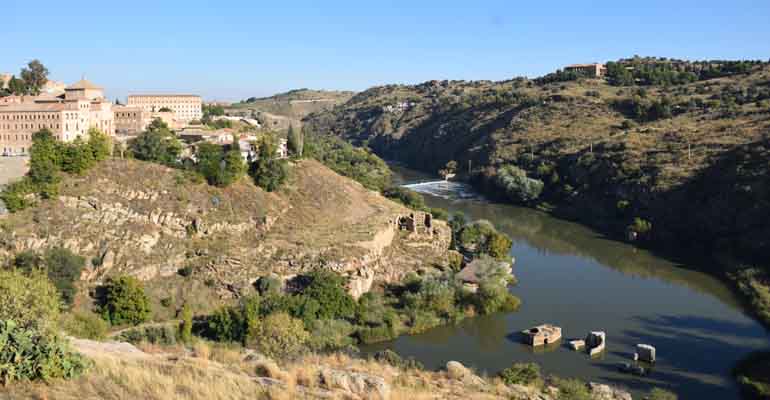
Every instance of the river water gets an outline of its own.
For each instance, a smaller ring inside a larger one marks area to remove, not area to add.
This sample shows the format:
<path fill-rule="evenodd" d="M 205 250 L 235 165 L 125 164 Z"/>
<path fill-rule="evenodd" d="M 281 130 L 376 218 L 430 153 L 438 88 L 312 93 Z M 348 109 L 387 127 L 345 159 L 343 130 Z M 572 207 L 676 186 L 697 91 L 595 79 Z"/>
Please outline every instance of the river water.
<path fill-rule="evenodd" d="M 680 399 L 739 399 L 738 388 L 729 375 L 734 363 L 751 351 L 770 347 L 770 335 L 761 325 L 746 314 L 739 301 L 727 286 L 713 277 L 626 244 L 610 240 L 582 225 L 557 219 L 535 210 L 488 202 L 462 184 L 433 183 L 409 186 L 425 195 L 428 206 L 464 212 L 468 219 L 488 219 L 514 240 L 510 253 L 516 260 L 514 272 L 520 282 L 510 290 L 524 301 L 518 311 L 468 319 L 455 326 L 440 327 L 419 335 L 400 337 L 394 341 L 363 347 L 363 352 L 370 353 L 387 348 L 407 357 L 413 357 L 433 369 L 442 368 L 447 361 L 455 360 L 491 375 L 517 362 L 537 362 L 545 373 L 617 385 L 630 390 L 636 397 L 656 386 L 676 392 Z M 551 323 L 563 328 L 562 346 L 536 350 L 521 343 L 517 332 L 542 323 Z M 620 372 L 617 366 L 630 360 L 638 343 L 651 344 L 657 348 L 658 361 L 647 376 L 640 377 Z M 603 355 L 592 359 L 582 352 L 575 352 L 565 347 L 568 339 L 584 337 L 592 329 L 607 332 L 607 348 Z M 396 183 L 407 185 L 436 179 L 407 169 L 394 167 Z"/>

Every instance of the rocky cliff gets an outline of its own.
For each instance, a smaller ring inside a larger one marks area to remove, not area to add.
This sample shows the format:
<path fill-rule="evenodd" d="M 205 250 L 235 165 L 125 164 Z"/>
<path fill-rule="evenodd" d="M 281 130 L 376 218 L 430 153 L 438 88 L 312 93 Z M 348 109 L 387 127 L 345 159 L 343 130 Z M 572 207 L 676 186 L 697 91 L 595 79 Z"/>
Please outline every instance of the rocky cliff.
<path fill-rule="evenodd" d="M 45 201 L 35 208 L 4 217 L 0 222 L 0 257 L 9 258 L 21 251 L 63 246 L 90 260 L 82 278 L 84 288 L 96 286 L 110 276 L 121 274 L 133 275 L 144 281 L 156 301 L 164 299 L 177 303 L 188 300 L 205 309 L 217 304 L 213 300 L 237 297 L 249 291 L 255 279 L 268 274 L 289 277 L 316 267 L 330 268 L 350 277 L 350 291 L 357 296 L 368 290 L 374 282 L 396 280 L 409 271 L 444 261 L 450 233 L 445 223 L 436 220 L 423 233 L 401 231 L 397 223 L 399 218 L 412 212 L 351 180 L 341 177 L 317 162 L 308 160 L 292 164 L 289 182 L 278 192 L 266 193 L 245 178 L 225 190 L 190 181 L 182 172 L 154 164 L 130 160 L 110 160 L 83 176 L 65 178 L 59 199 Z"/>

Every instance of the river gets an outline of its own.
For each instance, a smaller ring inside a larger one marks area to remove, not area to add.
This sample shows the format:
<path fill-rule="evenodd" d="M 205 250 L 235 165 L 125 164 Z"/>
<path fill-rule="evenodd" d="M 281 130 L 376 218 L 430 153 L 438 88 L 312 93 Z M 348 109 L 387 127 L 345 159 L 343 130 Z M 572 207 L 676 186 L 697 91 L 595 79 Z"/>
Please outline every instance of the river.
<path fill-rule="evenodd" d="M 752 351 L 770 347 L 770 334 L 747 314 L 732 291 L 718 279 L 626 244 L 610 240 L 582 225 L 558 219 L 534 210 L 485 201 L 464 184 L 438 184 L 410 186 L 425 195 L 428 206 L 464 212 L 468 219 L 488 219 L 514 240 L 510 253 L 515 258 L 514 273 L 520 282 L 510 290 L 524 301 L 518 311 L 468 319 L 455 326 L 440 327 L 419 335 L 401 337 L 393 341 L 364 347 L 362 352 L 370 354 L 387 347 L 406 357 L 413 357 L 432 369 L 442 368 L 449 359 L 459 361 L 489 375 L 494 374 L 516 362 L 537 362 L 546 374 L 612 384 L 630 390 L 636 397 L 654 387 L 672 390 L 682 399 L 739 399 L 738 387 L 729 374 L 736 361 Z M 542 323 L 551 323 L 563 328 L 562 346 L 537 351 L 521 343 L 517 332 Z M 640 377 L 619 372 L 618 365 L 630 361 L 638 343 L 651 344 L 657 348 L 658 361 L 647 376 Z M 606 331 L 608 348 L 601 356 L 591 359 L 587 354 L 570 350 L 564 344 L 571 338 L 582 338 L 592 330 Z M 412 184 L 436 179 L 407 169 L 394 167 L 395 181 L 400 184 Z"/>

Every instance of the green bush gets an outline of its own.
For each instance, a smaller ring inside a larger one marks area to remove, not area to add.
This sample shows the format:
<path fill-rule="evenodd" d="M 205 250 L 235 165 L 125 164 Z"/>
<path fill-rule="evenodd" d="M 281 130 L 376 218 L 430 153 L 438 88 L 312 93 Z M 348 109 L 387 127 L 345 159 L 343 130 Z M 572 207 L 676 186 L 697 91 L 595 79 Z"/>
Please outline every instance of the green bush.
<path fill-rule="evenodd" d="M 308 345 L 311 350 L 319 352 L 339 350 L 345 348 L 354 344 L 354 340 L 351 336 L 355 330 L 352 324 L 343 320 L 316 320 L 311 322 L 309 331 L 310 333 Z"/>
<path fill-rule="evenodd" d="M 306 277 L 310 282 L 301 292 L 303 296 L 306 296 L 317 301 L 320 307 L 317 316 L 318 319 L 337 319 L 352 318 L 356 310 L 356 304 L 354 299 L 349 295 L 345 289 L 343 278 L 334 272 L 319 269 L 310 273 Z"/>
<path fill-rule="evenodd" d="M 591 400 L 592 397 L 586 384 L 578 379 L 570 379 L 554 378 L 551 383 L 557 388 L 559 389 L 558 399 L 573 400 Z"/>
<path fill-rule="evenodd" d="M 96 314 L 89 312 L 74 312 L 69 314 L 64 315 L 62 319 L 62 328 L 70 335 L 80 338 L 95 340 L 100 340 L 106 337 L 109 327 L 106 321 Z"/>
<path fill-rule="evenodd" d="M 532 363 L 515 363 L 510 367 L 500 372 L 499 376 L 506 385 L 514 385 L 514 384 L 530 386 L 539 386 L 542 382 L 541 374 L 539 365 Z"/>
<path fill-rule="evenodd" d="M 258 292 L 263 296 L 278 294 L 282 291 L 282 284 L 281 280 L 276 277 L 272 276 L 263 276 L 258 279 L 255 283 L 255 287 Z"/>
<path fill-rule="evenodd" d="M 27 208 L 33 205 L 34 201 L 31 197 L 36 191 L 34 186 L 28 177 L 25 177 L 20 180 L 6 186 L 2 192 L 0 192 L 0 199 L 5 205 L 9 212 L 14 213 Z"/>
<path fill-rule="evenodd" d="M 182 150 L 181 144 L 165 123 L 156 118 L 150 125 L 147 130 L 129 142 L 129 148 L 133 157 L 140 160 L 149 161 L 172 166 L 176 164 Z"/>
<path fill-rule="evenodd" d="M 45 251 L 42 256 L 32 251 L 26 251 L 18 254 L 14 259 L 13 263 L 14 267 L 22 271 L 29 272 L 33 270 L 41 270 L 46 272 L 48 277 L 60 292 L 62 298 L 66 304 L 71 305 L 73 301 L 77 291 L 75 284 L 79 279 L 85 264 L 85 259 L 64 248 L 56 247 Z"/>
<path fill-rule="evenodd" d="M 134 344 L 147 343 L 168 346 L 175 345 L 177 342 L 177 336 L 178 330 L 175 326 L 168 324 L 158 325 L 132 328 L 122 332 L 117 338 L 122 341 L 126 341 Z"/>
<path fill-rule="evenodd" d="M 192 339 L 193 317 L 192 311 L 189 305 L 185 304 L 182 310 L 182 321 L 179 328 L 179 338 L 181 342 L 187 344 L 191 343 Z"/>
<path fill-rule="evenodd" d="M 456 295 L 454 286 L 449 282 L 436 279 L 426 279 L 421 282 L 417 291 L 405 293 L 402 300 L 405 309 L 426 311 L 444 318 L 451 316 L 455 310 L 455 299 Z"/>
<path fill-rule="evenodd" d="M 544 183 L 537 179 L 527 177 L 527 172 L 513 165 L 506 165 L 499 169 L 494 179 L 496 186 L 502 189 L 507 197 L 511 200 L 518 203 L 529 203 L 539 198 L 544 188 Z"/>
<path fill-rule="evenodd" d="M 0 270 L 0 320 L 13 320 L 22 329 L 41 326 L 46 327 L 53 325 L 58 321 L 61 303 L 58 291 L 41 271 L 34 270 L 26 274 L 20 271 L 12 270 Z"/>
<path fill-rule="evenodd" d="M 477 291 L 473 297 L 477 311 L 483 314 L 488 314 L 501 311 L 514 311 L 520 306 L 520 300 L 509 292 L 506 286 L 495 280 L 488 280 L 481 283 Z"/>
<path fill-rule="evenodd" d="M 106 286 L 106 294 L 101 309 L 103 317 L 113 325 L 120 325 L 127 324 L 136 325 L 148 320 L 151 314 L 151 308 L 149 298 L 147 297 L 141 284 L 136 278 L 128 276 L 122 276 L 115 278 L 110 278 Z"/>
<path fill-rule="evenodd" d="M 298 355 L 304 350 L 306 345 L 310 338 L 309 334 L 305 329 L 302 321 L 294 318 L 285 313 L 276 313 L 268 316 L 263 320 L 250 327 L 247 339 L 247 347 L 254 348 L 268 356 L 273 358 L 284 357 L 292 357 Z"/>
<path fill-rule="evenodd" d="M 628 226 L 628 230 L 635 232 L 642 235 L 649 233 L 652 229 L 652 223 L 642 218 L 635 217 L 632 224 Z"/>
<path fill-rule="evenodd" d="M 69 347 L 67 341 L 37 328 L 25 328 L 11 320 L 0 320 L 0 382 L 4 385 L 19 381 L 47 380 L 56 379 L 69 379 L 79 376 L 89 367 L 90 363 L 80 355 L 72 351 Z"/>
<path fill-rule="evenodd" d="M 391 187 L 383 191 L 383 195 L 388 198 L 395 200 L 414 210 L 423 210 L 427 209 L 425 202 L 424 197 L 415 191 L 401 187 Z"/>
<path fill-rule="evenodd" d="M 386 349 L 378 352 L 374 354 L 373 358 L 378 362 L 388 364 L 395 367 L 402 369 L 407 370 L 413 369 L 420 370 L 424 369 L 424 365 L 418 361 L 412 358 L 405 359 L 392 350 Z"/>

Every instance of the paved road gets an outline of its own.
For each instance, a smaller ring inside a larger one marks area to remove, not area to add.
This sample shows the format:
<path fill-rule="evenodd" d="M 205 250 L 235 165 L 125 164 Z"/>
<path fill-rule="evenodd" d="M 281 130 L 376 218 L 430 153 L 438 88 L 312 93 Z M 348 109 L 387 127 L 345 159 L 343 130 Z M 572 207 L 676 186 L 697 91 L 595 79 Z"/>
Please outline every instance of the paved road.
<path fill-rule="evenodd" d="M 0 186 L 1 186 L 16 180 L 24 175 L 28 169 L 28 157 L 4 157 L 0 156 Z"/>

